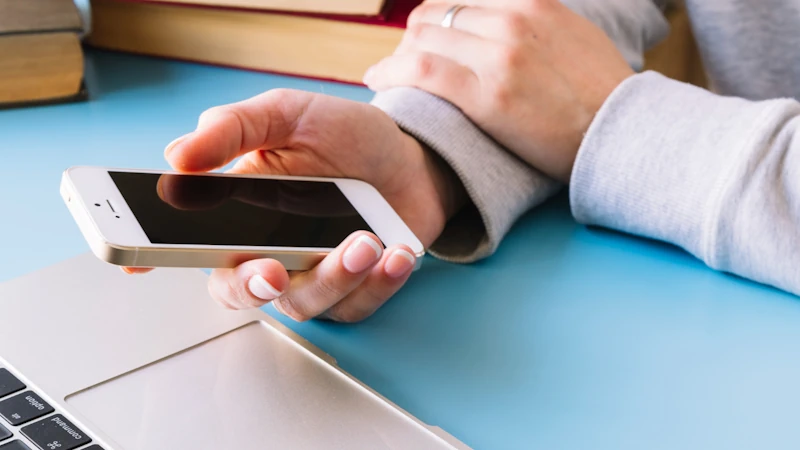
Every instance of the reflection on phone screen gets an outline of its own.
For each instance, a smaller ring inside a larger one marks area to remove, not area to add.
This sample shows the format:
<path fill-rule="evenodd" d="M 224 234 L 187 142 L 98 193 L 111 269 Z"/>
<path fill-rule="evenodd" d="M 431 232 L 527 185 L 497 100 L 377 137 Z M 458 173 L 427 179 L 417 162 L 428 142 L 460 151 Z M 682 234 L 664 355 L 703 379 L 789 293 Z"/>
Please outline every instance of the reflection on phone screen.
<path fill-rule="evenodd" d="M 318 181 L 295 181 L 198 175 L 154 174 L 148 173 L 108 172 L 151 242 L 163 244 L 312 247 L 334 248 L 351 233 L 358 230 L 373 231 L 355 209 L 335 183 Z"/>

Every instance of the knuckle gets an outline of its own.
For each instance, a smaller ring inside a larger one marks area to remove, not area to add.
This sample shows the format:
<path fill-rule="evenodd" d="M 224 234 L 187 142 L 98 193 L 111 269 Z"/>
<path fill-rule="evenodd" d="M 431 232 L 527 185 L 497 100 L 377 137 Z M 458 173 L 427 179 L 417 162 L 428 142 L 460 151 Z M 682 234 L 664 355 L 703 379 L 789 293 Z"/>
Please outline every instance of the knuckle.
<path fill-rule="evenodd" d="M 503 15 L 501 19 L 501 25 L 511 38 L 516 40 L 524 37 L 529 34 L 528 29 L 529 29 L 528 20 L 524 15 L 518 12 L 512 12 Z"/>
<path fill-rule="evenodd" d="M 553 7 L 553 0 L 529 0 L 529 4 L 530 12 L 535 15 L 541 15 L 549 13 Z"/>
<path fill-rule="evenodd" d="M 312 314 L 304 307 L 302 302 L 293 295 L 284 295 L 272 301 L 280 312 L 298 322 L 304 322 L 314 318 L 314 315 Z"/>
<path fill-rule="evenodd" d="M 337 286 L 335 280 L 328 277 L 319 277 L 313 284 L 313 294 L 319 298 L 331 300 L 339 300 L 344 296 L 345 292 Z"/>
<path fill-rule="evenodd" d="M 424 79 L 428 78 L 432 76 L 434 72 L 434 58 L 432 54 L 426 53 L 419 53 L 415 58 L 413 64 L 413 72 L 415 77 L 419 79 Z"/>
<path fill-rule="evenodd" d="M 524 56 L 520 48 L 514 45 L 508 45 L 498 48 L 496 56 L 501 67 L 506 70 L 511 70 L 519 67 Z"/>
<path fill-rule="evenodd" d="M 427 32 L 429 27 L 425 24 L 419 23 L 414 23 L 407 29 L 406 33 L 408 40 L 412 41 L 418 41 L 423 40 Z"/>

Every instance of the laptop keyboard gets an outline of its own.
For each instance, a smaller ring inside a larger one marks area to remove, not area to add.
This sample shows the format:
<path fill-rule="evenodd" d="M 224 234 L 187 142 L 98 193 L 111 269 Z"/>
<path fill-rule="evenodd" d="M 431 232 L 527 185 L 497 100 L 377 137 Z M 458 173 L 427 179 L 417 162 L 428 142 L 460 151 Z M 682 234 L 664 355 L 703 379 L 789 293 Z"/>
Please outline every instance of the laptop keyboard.
<path fill-rule="evenodd" d="M 18 379 L 6 369 L 0 367 L 0 420 L 0 450 L 103 450 L 98 444 L 90 445 L 91 439 L 82 431 L 61 414 L 55 413 L 55 409 Z M 18 438 L 21 434 L 35 445 L 34 449 Z"/>

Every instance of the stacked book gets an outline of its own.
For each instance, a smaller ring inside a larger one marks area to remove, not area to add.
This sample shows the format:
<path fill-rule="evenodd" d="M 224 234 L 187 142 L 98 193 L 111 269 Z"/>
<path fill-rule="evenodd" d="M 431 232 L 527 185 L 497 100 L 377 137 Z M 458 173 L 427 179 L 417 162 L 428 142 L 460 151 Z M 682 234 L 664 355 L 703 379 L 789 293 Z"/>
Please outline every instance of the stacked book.
<path fill-rule="evenodd" d="M 101 48 L 211 64 L 348 82 L 359 83 L 366 69 L 392 53 L 401 40 L 408 15 L 422 0 L 106 0 L 91 0 L 92 30 L 88 43 Z"/>
<path fill-rule="evenodd" d="M 0 108 L 29 104 L 56 102 L 86 98 L 83 87 L 84 65 L 79 33 L 82 29 L 81 19 L 77 8 L 71 0 L 0 0 Z"/>

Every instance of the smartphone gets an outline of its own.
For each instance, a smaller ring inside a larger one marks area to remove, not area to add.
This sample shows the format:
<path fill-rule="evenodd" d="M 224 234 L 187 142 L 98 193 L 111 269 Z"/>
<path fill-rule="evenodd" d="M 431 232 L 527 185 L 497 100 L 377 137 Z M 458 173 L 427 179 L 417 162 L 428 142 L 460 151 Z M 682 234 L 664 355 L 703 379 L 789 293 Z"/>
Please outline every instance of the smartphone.
<path fill-rule="evenodd" d="M 281 262 L 287 270 L 305 270 L 314 266 L 354 231 L 365 230 L 375 233 L 385 245 L 406 244 L 412 249 L 420 263 L 424 254 L 423 245 L 377 190 L 366 182 L 351 179 L 220 174 L 187 174 L 142 170 L 125 170 L 96 167 L 73 167 L 63 173 L 60 193 L 95 255 L 112 264 L 134 267 L 180 267 L 229 268 L 251 259 L 272 258 Z"/>

